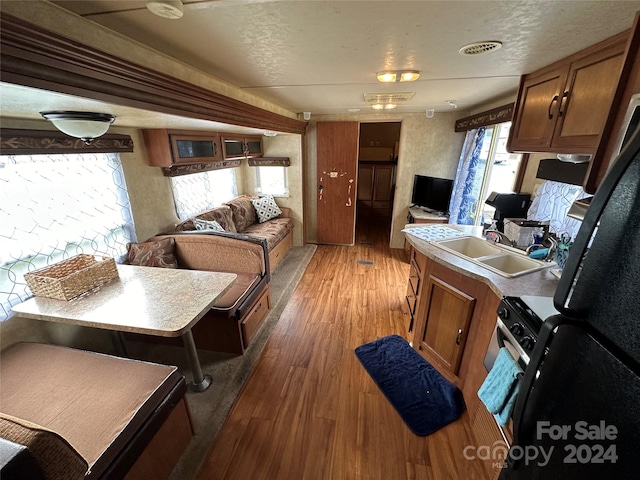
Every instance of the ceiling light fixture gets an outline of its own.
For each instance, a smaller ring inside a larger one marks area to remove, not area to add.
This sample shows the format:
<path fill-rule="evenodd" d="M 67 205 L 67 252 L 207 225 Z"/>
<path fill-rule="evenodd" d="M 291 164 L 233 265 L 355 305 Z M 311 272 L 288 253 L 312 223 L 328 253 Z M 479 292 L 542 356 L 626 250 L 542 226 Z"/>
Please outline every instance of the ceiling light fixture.
<path fill-rule="evenodd" d="M 62 132 L 72 137 L 80 138 L 88 145 L 96 138 L 105 134 L 111 124 L 115 119 L 115 115 L 100 113 L 64 111 L 39 112 L 44 118 L 52 122 L 55 127 Z"/>
<path fill-rule="evenodd" d="M 182 17 L 184 12 L 184 7 L 181 0 L 163 0 L 159 1 L 150 1 L 146 2 L 147 9 L 154 14 L 161 17 L 171 19 L 178 19 Z"/>
<path fill-rule="evenodd" d="M 416 70 L 400 70 L 396 71 L 387 71 L 377 72 L 377 80 L 383 83 L 404 82 L 409 82 L 417 80 L 420 76 L 420 72 Z"/>
<path fill-rule="evenodd" d="M 267 130 L 263 132 L 263 135 L 267 137 L 273 137 L 277 136 L 277 132 L 269 130 Z"/>
<path fill-rule="evenodd" d="M 389 109 L 393 109 L 397 107 L 397 105 L 392 103 L 383 104 L 379 103 L 371 105 L 373 109 L 378 110 Z"/>

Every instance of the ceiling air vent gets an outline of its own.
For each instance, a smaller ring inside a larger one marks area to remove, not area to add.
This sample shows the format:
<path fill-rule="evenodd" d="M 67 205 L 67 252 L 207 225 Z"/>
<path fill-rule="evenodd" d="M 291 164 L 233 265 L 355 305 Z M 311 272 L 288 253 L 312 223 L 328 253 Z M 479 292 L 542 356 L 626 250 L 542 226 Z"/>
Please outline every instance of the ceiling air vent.
<path fill-rule="evenodd" d="M 459 51 L 460 54 L 465 55 L 478 55 L 494 51 L 502 47 L 502 43 L 498 41 L 487 41 L 483 42 L 478 42 L 466 45 L 462 47 Z"/>
<path fill-rule="evenodd" d="M 415 92 L 405 92 L 401 93 L 364 93 L 364 101 L 371 103 L 395 103 L 410 100 L 414 96 Z"/>

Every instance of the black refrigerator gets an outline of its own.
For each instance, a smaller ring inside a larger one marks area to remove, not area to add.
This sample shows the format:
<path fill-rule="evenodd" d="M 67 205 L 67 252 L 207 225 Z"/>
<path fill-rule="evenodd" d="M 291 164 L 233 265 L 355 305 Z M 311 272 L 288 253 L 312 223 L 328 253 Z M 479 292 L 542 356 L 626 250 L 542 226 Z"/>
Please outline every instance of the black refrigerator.
<path fill-rule="evenodd" d="M 554 304 L 560 314 L 549 318 L 544 322 L 523 379 L 513 415 L 514 440 L 500 476 L 500 480 L 538 479 L 543 480 L 602 479 L 640 479 L 640 129 L 625 146 L 595 194 L 572 247 L 554 297 Z"/>

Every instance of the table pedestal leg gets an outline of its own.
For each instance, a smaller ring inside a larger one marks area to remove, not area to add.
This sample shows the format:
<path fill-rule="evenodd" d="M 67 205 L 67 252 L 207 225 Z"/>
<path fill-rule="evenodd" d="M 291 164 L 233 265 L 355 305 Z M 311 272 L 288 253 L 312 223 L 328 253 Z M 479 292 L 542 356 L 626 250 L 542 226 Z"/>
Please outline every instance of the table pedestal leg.
<path fill-rule="evenodd" d="M 203 375 L 195 344 L 192 333 L 189 329 L 182 337 L 183 341 L 191 368 L 193 373 L 193 383 L 189 386 L 189 390 L 197 392 L 203 392 L 212 384 L 212 377 L 208 375 Z"/>

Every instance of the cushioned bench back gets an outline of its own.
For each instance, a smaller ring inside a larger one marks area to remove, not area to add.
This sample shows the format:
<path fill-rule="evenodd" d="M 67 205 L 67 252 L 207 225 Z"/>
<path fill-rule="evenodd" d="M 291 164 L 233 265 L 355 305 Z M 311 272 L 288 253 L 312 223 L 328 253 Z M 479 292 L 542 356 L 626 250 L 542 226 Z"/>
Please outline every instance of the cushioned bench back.
<path fill-rule="evenodd" d="M 148 241 L 155 241 L 168 237 L 173 237 L 176 242 L 176 253 L 179 268 L 183 268 L 197 270 L 239 273 L 248 273 L 263 276 L 266 272 L 265 252 L 260 244 L 224 236 L 200 234 L 168 234 L 153 237 Z"/>

